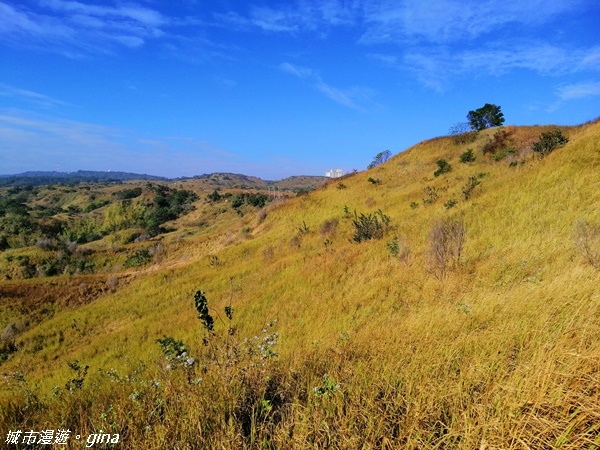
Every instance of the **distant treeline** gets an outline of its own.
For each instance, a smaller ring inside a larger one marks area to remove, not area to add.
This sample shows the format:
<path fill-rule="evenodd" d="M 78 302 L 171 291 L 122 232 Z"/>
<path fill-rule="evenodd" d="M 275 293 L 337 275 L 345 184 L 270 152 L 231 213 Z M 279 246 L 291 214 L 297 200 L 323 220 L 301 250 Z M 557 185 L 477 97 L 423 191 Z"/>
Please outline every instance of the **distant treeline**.
<path fill-rule="evenodd" d="M 60 183 L 68 185 L 73 185 L 85 182 L 119 182 L 135 180 L 166 180 L 166 178 L 150 175 L 120 172 L 85 171 L 81 170 L 76 172 L 38 171 L 24 173 L 12 175 L 0 175 L 0 187 L 5 186 L 23 186 L 27 185 L 34 186 L 46 185 Z"/>

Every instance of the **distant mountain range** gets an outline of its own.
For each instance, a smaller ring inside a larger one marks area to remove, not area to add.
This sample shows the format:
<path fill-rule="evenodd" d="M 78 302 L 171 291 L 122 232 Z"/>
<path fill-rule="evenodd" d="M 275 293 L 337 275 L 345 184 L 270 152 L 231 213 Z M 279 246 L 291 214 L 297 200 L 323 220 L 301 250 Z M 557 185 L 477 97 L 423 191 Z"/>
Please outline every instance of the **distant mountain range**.
<path fill-rule="evenodd" d="M 21 185 L 42 185 L 60 183 L 71 184 L 75 184 L 83 182 L 119 182 L 135 180 L 149 180 L 158 181 L 167 179 L 163 177 L 149 175 L 124 172 L 79 170 L 80 171 L 74 172 L 42 171 L 28 171 L 23 173 L 10 175 L 0 175 L 0 186 Z"/>
<path fill-rule="evenodd" d="M 208 188 L 227 188 L 260 189 L 276 188 L 284 190 L 312 190 L 325 182 L 328 178 L 320 176 L 292 176 L 279 181 L 271 181 L 263 180 L 257 177 L 230 173 L 217 173 L 207 174 L 191 177 L 184 177 L 173 179 L 150 175 L 125 172 L 79 170 L 75 172 L 41 171 L 28 171 L 20 174 L 0 175 L 0 186 L 15 186 L 32 185 L 36 186 L 43 185 L 61 183 L 69 185 L 90 182 L 121 182 L 137 180 L 158 181 L 179 181 L 191 179 L 199 181 Z"/>

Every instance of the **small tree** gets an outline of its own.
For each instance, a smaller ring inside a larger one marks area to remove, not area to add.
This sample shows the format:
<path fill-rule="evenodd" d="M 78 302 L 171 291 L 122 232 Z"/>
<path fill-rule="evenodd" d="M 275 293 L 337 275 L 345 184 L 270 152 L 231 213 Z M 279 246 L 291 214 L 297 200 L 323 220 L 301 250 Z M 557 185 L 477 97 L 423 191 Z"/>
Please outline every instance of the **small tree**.
<path fill-rule="evenodd" d="M 490 127 L 501 126 L 505 120 L 499 106 L 492 104 L 486 103 L 483 107 L 469 112 L 467 118 L 473 130 L 480 131 Z"/>
<path fill-rule="evenodd" d="M 384 163 L 390 159 L 392 155 L 389 149 L 384 151 L 379 153 L 374 157 L 373 161 L 369 164 L 368 169 L 371 169 L 380 165 Z"/>
<path fill-rule="evenodd" d="M 477 138 L 477 132 L 472 129 L 470 122 L 459 122 L 450 127 L 449 133 L 453 138 L 453 142 L 457 145 L 474 142 Z"/>

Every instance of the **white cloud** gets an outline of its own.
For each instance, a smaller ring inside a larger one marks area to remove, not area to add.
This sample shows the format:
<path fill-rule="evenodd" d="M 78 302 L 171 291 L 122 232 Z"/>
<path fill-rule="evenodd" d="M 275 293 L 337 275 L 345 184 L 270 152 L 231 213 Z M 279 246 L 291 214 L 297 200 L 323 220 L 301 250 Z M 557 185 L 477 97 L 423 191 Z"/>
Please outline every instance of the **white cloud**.
<path fill-rule="evenodd" d="M 557 94 L 561 101 L 566 101 L 578 99 L 591 97 L 600 95 L 600 81 L 588 81 L 590 82 L 585 82 L 566 85 L 562 86 L 557 90 Z"/>
<path fill-rule="evenodd" d="M 138 48 L 150 40 L 169 36 L 164 28 L 177 25 L 157 11 L 132 3 L 116 6 L 108 6 L 100 4 L 90 4 L 73 1 L 55 0 L 42 0 L 37 8 L 31 9 L 21 6 L 14 6 L 0 1 L 0 39 L 7 45 L 57 52 L 70 57 L 80 57 L 90 53 L 106 53 L 122 47 Z"/>
<path fill-rule="evenodd" d="M 594 67 L 592 63 L 598 52 L 596 48 L 588 49 L 570 49 L 543 43 L 506 43 L 505 48 L 501 48 L 495 45 L 491 45 L 474 50 L 452 51 L 445 48 L 431 47 L 412 50 L 405 54 L 402 63 L 395 64 L 396 67 L 411 71 L 421 83 L 430 88 L 440 91 L 454 78 L 466 75 L 478 74 L 496 76 L 501 76 L 512 71 L 519 69 L 527 70 L 545 76 L 559 76 L 570 75 L 585 71 Z M 386 59 L 391 62 L 392 58 Z"/>
<path fill-rule="evenodd" d="M 319 74 L 312 69 L 295 65 L 286 62 L 279 65 L 280 70 L 295 76 L 301 79 L 308 80 L 315 89 L 331 100 L 343 106 L 360 111 L 364 111 L 367 105 L 371 106 L 373 103 L 372 98 L 374 95 L 374 91 L 368 88 L 362 87 L 355 87 L 348 89 L 340 89 L 325 82 Z"/>
<path fill-rule="evenodd" d="M 40 93 L 7 85 L 0 82 L 0 97 L 7 97 L 14 101 L 22 102 L 28 104 L 47 109 L 66 105 L 66 103 L 62 101 Z"/>

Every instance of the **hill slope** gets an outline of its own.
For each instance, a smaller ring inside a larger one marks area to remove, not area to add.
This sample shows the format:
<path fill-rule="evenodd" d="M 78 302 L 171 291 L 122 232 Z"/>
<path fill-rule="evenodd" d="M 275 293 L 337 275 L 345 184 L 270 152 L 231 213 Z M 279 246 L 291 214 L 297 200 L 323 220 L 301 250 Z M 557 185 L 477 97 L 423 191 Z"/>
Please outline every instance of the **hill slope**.
<path fill-rule="evenodd" d="M 193 227 L 159 238 L 165 256 L 141 271 L 115 267 L 112 285 L 92 301 L 56 303 L 32 327 L 26 327 L 11 341 L 16 348 L 2 365 L 4 380 L 0 421 L 3 430 L 67 428 L 83 436 L 103 431 L 119 438 L 122 448 L 460 448 L 598 448 L 600 444 L 600 333 L 600 273 L 589 256 L 600 251 L 600 177 L 600 121 L 561 130 L 570 142 L 541 159 L 530 151 L 541 134 L 555 127 L 511 127 L 479 133 L 475 141 L 457 145 L 450 136 L 421 143 L 372 170 L 336 180 L 309 195 L 274 203 L 258 214 L 247 214 L 213 229 Z M 78 286 L 83 293 L 94 282 L 75 276 L 54 278 L 55 285 Z M 19 281 L 32 292 L 52 279 Z M 451 164 L 451 170 L 434 176 L 442 159 Z M 468 149 L 472 149 L 475 161 L 459 162 Z"/>

